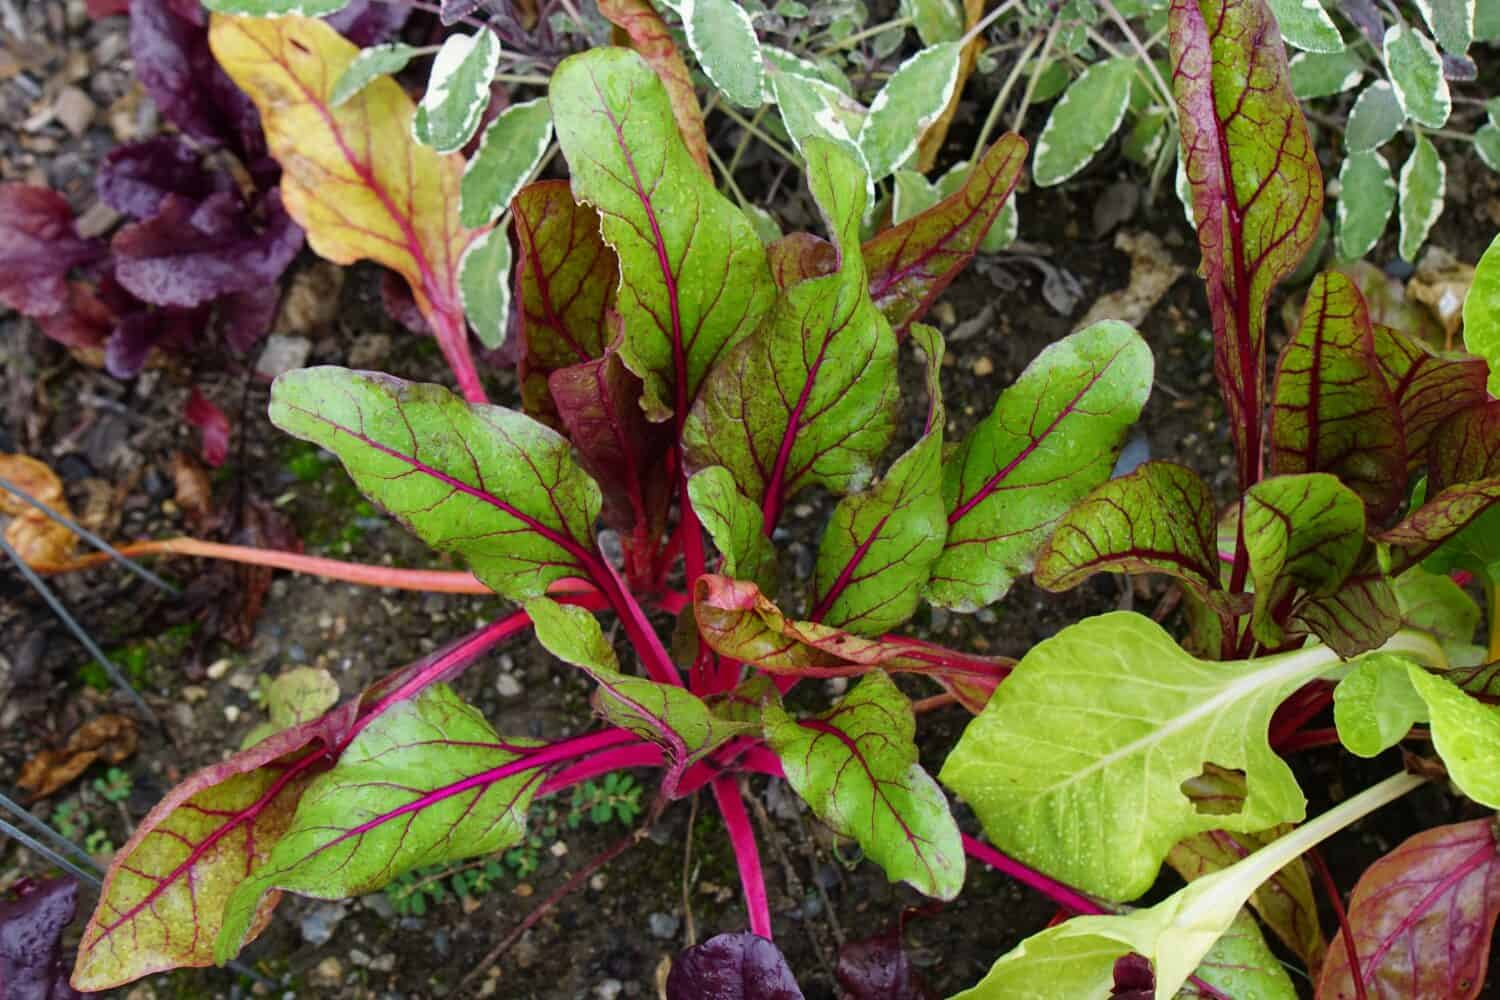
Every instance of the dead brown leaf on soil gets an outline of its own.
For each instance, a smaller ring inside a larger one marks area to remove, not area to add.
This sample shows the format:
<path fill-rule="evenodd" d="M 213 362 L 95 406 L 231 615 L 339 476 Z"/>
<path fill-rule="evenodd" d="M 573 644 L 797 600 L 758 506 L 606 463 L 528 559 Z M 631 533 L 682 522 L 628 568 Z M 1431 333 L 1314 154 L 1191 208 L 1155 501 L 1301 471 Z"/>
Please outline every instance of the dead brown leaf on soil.
<path fill-rule="evenodd" d="M 1127 286 L 1095 301 L 1076 328 L 1081 329 L 1102 320 L 1119 320 L 1137 327 L 1177 280 L 1186 273 L 1186 269 L 1176 263 L 1155 233 L 1143 232 L 1119 232 L 1113 241 L 1116 247 L 1130 257 L 1130 274 Z"/>
<path fill-rule="evenodd" d="M 126 716 L 107 713 L 83 724 L 71 735 L 65 747 L 59 750 L 45 750 L 27 760 L 16 783 L 31 795 L 32 801 L 49 797 L 75 780 L 96 760 L 118 765 L 136 752 L 138 740 L 134 722 Z"/>
<path fill-rule="evenodd" d="M 29 566 L 40 568 L 61 564 L 70 558 L 76 543 L 76 536 L 67 528 L 51 519 L 44 513 L 7 490 L 0 489 L 0 514 L 12 516 L 4 534 L 6 540 Z M 66 516 L 72 516 L 60 479 L 47 465 L 29 456 L 18 454 L 0 454 L 0 476 L 39 502 Z"/>

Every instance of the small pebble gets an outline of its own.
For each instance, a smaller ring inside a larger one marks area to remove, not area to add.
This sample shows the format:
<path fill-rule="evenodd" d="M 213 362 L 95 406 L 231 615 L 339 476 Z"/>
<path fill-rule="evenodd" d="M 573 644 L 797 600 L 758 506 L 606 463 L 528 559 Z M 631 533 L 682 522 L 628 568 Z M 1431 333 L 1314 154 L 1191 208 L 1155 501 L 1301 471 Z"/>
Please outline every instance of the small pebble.
<path fill-rule="evenodd" d="M 680 920 L 676 915 L 659 912 L 653 912 L 648 917 L 649 932 L 655 937 L 662 940 L 669 940 L 675 937 L 679 928 Z"/>
<path fill-rule="evenodd" d="M 598 984 L 595 988 L 594 993 L 598 1000 L 615 1000 L 623 993 L 624 985 L 619 979 L 609 978 Z"/>
<path fill-rule="evenodd" d="M 313 970 L 311 977 L 312 984 L 325 987 L 333 987 L 342 983 L 343 969 L 341 962 L 335 957 L 331 956 L 322 960 Z"/>
<path fill-rule="evenodd" d="M 513 674 L 503 673 L 496 678 L 496 690 L 501 697 L 508 698 L 513 698 L 522 694 L 524 689 L 519 680 Z"/>
<path fill-rule="evenodd" d="M 233 723 L 237 721 L 241 713 L 240 707 L 234 705 L 226 705 L 223 710 L 223 714 L 228 722 Z"/>
<path fill-rule="evenodd" d="M 303 939 L 309 944 L 316 946 L 324 944 L 332 938 L 335 929 L 347 914 L 347 906 L 335 903 L 324 903 L 315 907 L 301 918 L 299 926 Z"/>
<path fill-rule="evenodd" d="M 208 693 L 206 689 L 197 685 L 188 685 L 182 688 L 181 693 L 182 698 L 189 704 L 194 704 L 206 698 Z"/>
<path fill-rule="evenodd" d="M 557 858 L 561 858 L 565 856 L 569 853 L 568 845 L 564 842 L 559 840 L 555 842 L 550 846 L 549 851 L 552 856 Z"/>
<path fill-rule="evenodd" d="M 973 374 L 977 376 L 987 376 L 994 372 L 994 364 L 992 359 L 987 356 L 983 356 L 974 361 L 972 365 Z"/>
<path fill-rule="evenodd" d="M 208 678 L 215 680 L 223 678 L 231 666 L 231 662 L 228 658 L 218 660 L 208 666 L 205 672 Z"/>
<path fill-rule="evenodd" d="M 606 875 L 602 873 L 598 873 L 590 878 L 589 883 L 590 888 L 594 891 L 602 891 L 606 888 L 608 880 Z"/>

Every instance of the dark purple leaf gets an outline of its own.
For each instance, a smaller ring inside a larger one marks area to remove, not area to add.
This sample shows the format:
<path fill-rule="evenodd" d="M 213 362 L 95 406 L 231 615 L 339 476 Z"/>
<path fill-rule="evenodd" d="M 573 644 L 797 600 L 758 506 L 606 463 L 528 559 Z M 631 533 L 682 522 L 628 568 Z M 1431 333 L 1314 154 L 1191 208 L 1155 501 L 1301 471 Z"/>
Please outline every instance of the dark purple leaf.
<path fill-rule="evenodd" d="M 228 418 L 222 410 L 205 396 L 195 384 L 184 411 L 184 419 L 201 432 L 203 457 L 210 466 L 217 468 L 222 465 L 227 456 L 229 443 L 230 427 Z"/>
<path fill-rule="evenodd" d="M 227 295 L 217 302 L 217 326 L 230 348 L 238 354 L 245 354 L 269 332 L 274 322 L 281 299 L 281 287 L 271 284 L 258 289 Z"/>
<path fill-rule="evenodd" d="M 72 269 L 98 260 L 105 252 L 102 242 L 84 239 L 75 232 L 73 211 L 62 197 L 48 188 L 14 183 L 0 184 L 0 302 L 29 316 L 54 316 L 66 309 L 70 298 L 67 276 Z"/>
<path fill-rule="evenodd" d="M 225 174 L 212 175 L 203 168 L 199 152 L 179 135 L 165 135 L 139 142 L 126 144 L 112 149 L 98 169 L 96 189 L 102 201 L 117 211 L 138 220 L 145 220 L 157 214 L 167 194 L 176 194 L 195 201 L 201 200 L 216 190 L 227 190 L 233 185 Z"/>
<path fill-rule="evenodd" d="M 405 4 L 384 2 L 380 0 L 353 0 L 344 8 L 324 18 L 327 23 L 351 42 L 363 49 L 393 39 L 405 24 L 409 16 L 411 8 Z"/>
<path fill-rule="evenodd" d="M 388 315 L 399 324 L 411 332 L 423 335 L 431 335 L 431 329 L 416 302 L 409 285 L 394 272 L 386 271 L 382 273 L 381 294 L 382 303 Z"/>
<path fill-rule="evenodd" d="M 180 350 L 188 348 L 201 335 L 208 318 L 206 309 L 158 308 L 138 305 L 134 310 L 123 314 L 105 344 L 105 368 L 116 378 L 133 378 L 145 365 L 153 349 Z"/>
<path fill-rule="evenodd" d="M 1448 53 L 1443 53 L 1441 58 L 1444 76 L 1447 80 L 1463 82 L 1477 80 L 1478 68 L 1475 62 L 1467 56 Z"/>
<path fill-rule="evenodd" d="M 770 940 L 748 932 L 719 935 L 680 954 L 673 965 L 666 984 L 667 1000 L 800 1000 L 804 996 L 782 954 Z"/>
<path fill-rule="evenodd" d="M 262 221 L 258 227 L 244 211 L 236 194 L 217 193 L 198 203 L 173 195 L 163 200 L 161 213 L 148 221 L 127 226 L 116 235 L 112 244 L 116 255 L 115 274 L 121 284 L 140 299 L 157 305 L 192 307 L 229 293 L 250 291 L 276 282 L 302 246 L 303 231 L 282 208 L 279 193 L 273 191 L 262 199 Z"/>
<path fill-rule="evenodd" d="M 1382 50 L 1385 27 L 1381 14 L 1374 0 L 1339 0 L 1339 7 L 1346 18 L 1355 25 L 1377 51 Z"/>
<path fill-rule="evenodd" d="M 21 882 L 18 900 L 0 903 L 0 996 L 8 1000 L 70 1000 L 81 995 L 68 986 L 66 966 L 60 955 L 62 933 L 75 917 L 77 886 L 74 880 L 63 878 L 41 883 Z"/>
<path fill-rule="evenodd" d="M 883 932 L 865 940 L 850 942 L 840 949 L 836 973 L 837 980 L 846 992 L 848 1000 L 933 1000 L 936 996 L 912 966 L 902 941 L 901 926 L 899 922 Z"/>
<path fill-rule="evenodd" d="M 1114 983 L 1110 995 L 1112 1000 L 1152 1000 L 1155 995 L 1155 984 L 1154 971 L 1148 959 L 1139 954 L 1131 953 L 1118 958 L 1113 967 Z"/>

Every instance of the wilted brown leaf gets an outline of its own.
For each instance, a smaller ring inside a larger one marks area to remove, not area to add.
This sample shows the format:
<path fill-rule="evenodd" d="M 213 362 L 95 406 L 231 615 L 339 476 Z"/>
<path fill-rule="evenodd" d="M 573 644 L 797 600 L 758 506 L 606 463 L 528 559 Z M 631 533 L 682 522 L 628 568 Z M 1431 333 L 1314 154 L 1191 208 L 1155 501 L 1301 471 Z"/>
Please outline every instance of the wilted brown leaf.
<path fill-rule="evenodd" d="M 12 516 L 5 530 L 5 539 L 30 566 L 38 568 L 59 564 L 69 560 L 77 539 L 70 530 L 52 520 L 30 504 L 6 490 L 0 488 L 0 514 Z M 72 516 L 59 477 L 45 464 L 28 456 L 17 454 L 0 454 L 0 476 L 39 502 L 64 515 Z"/>
<path fill-rule="evenodd" d="M 172 473 L 175 490 L 174 501 L 188 518 L 195 530 L 200 532 L 212 527 L 214 519 L 214 509 L 212 485 L 206 470 L 191 454 L 178 450 L 173 456 Z"/>
<path fill-rule="evenodd" d="M 44 750 L 25 763 L 17 782 L 19 786 L 30 793 L 33 801 L 50 796 L 76 779 L 96 760 L 116 765 L 134 754 L 138 741 L 135 726 L 131 719 L 122 715 L 108 714 L 94 718 L 74 731 L 63 750 Z"/>

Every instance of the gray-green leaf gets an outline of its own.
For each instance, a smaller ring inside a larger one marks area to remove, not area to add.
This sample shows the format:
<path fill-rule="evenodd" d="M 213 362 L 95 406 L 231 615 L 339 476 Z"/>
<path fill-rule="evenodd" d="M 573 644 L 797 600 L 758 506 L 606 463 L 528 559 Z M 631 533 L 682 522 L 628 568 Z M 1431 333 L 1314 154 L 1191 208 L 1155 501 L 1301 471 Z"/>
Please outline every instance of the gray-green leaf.
<path fill-rule="evenodd" d="M 550 108 L 545 97 L 508 107 L 490 123 L 476 152 L 466 165 L 461 184 L 460 219 L 467 228 L 479 228 L 494 221 L 507 209 L 513 197 L 540 163 L 551 141 L 553 133 Z"/>
<path fill-rule="evenodd" d="M 1085 166 L 1117 130 L 1127 110 L 1136 63 L 1134 59 L 1121 57 L 1104 60 L 1091 66 L 1072 83 L 1052 111 L 1038 141 L 1034 158 L 1033 177 L 1038 186 L 1052 186 L 1070 178 Z"/>
<path fill-rule="evenodd" d="M 1412 152 L 1401 170 L 1399 184 L 1400 206 L 1399 215 L 1400 229 L 1399 252 L 1402 258 L 1409 261 L 1415 261 L 1423 243 L 1443 210 L 1446 187 L 1446 167 L 1433 144 L 1425 136 L 1418 134 Z"/>
<path fill-rule="evenodd" d="M 902 64 L 877 94 L 856 139 L 875 182 L 889 175 L 911 157 L 928 127 L 936 120 L 946 106 L 957 84 L 962 47 L 955 41 L 926 48 Z"/>
<path fill-rule="evenodd" d="M 1339 257 L 1344 260 L 1359 260 L 1372 249 L 1384 231 L 1396 203 L 1396 185 L 1386 160 L 1376 151 L 1348 153 L 1340 170 L 1340 189 L 1337 210 L 1336 240 Z"/>
<path fill-rule="evenodd" d="M 1333 53 L 1344 50 L 1344 41 L 1338 29 L 1328 14 L 1317 0 L 1267 0 L 1267 4 L 1273 13 L 1287 43 L 1296 48 L 1315 53 Z"/>
<path fill-rule="evenodd" d="M 377 77 L 397 73 L 404 69 L 412 59 L 424 53 L 423 49 L 400 43 L 388 43 L 362 49 L 347 67 L 336 82 L 330 97 L 330 105 L 337 107 L 348 101 Z"/>
<path fill-rule="evenodd" d="M 1345 130 L 1345 144 L 1348 151 L 1357 152 L 1373 150 L 1390 140 L 1400 129 L 1405 119 L 1405 113 L 1394 89 L 1388 81 L 1378 79 L 1361 92 L 1352 109 Z"/>
<path fill-rule="evenodd" d="M 765 69 L 759 41 L 748 13 L 735 0 L 660 0 L 663 4 L 677 13 L 683 22 L 688 43 L 705 74 L 717 89 L 734 104 L 749 108 L 758 107 L 762 102 L 765 85 Z"/>
<path fill-rule="evenodd" d="M 1474 39 L 1476 7 L 1475 0 L 1414 0 L 1416 5 L 1433 35 L 1445 51 L 1454 55 L 1464 55 Z"/>
<path fill-rule="evenodd" d="M 465 316 L 481 342 L 489 349 L 496 349 L 504 343 L 510 319 L 512 253 L 508 227 L 497 226 L 474 241 L 464 252 L 460 261 L 459 288 Z"/>
<path fill-rule="evenodd" d="M 1432 41 L 1422 33 L 1400 23 L 1390 27 L 1384 38 L 1384 59 L 1398 98 L 1408 117 L 1419 124 L 1432 128 L 1440 128 L 1445 124 L 1451 112 L 1451 97 L 1447 81 L 1443 73 L 1441 57 Z"/>
<path fill-rule="evenodd" d="M 463 147 L 474 134 L 489 102 L 490 85 L 499 65 L 501 47 L 498 35 L 486 29 L 471 35 L 456 33 L 445 39 L 434 60 L 427 89 L 412 118 L 412 134 L 416 140 L 441 152 L 453 152 Z"/>
<path fill-rule="evenodd" d="M 1290 61 L 1289 72 L 1294 94 L 1304 100 L 1328 96 L 1349 90 L 1358 85 L 1364 74 L 1364 62 L 1354 50 L 1342 49 L 1332 53 L 1310 52 L 1299 53 Z"/>

